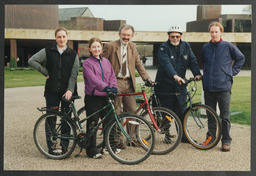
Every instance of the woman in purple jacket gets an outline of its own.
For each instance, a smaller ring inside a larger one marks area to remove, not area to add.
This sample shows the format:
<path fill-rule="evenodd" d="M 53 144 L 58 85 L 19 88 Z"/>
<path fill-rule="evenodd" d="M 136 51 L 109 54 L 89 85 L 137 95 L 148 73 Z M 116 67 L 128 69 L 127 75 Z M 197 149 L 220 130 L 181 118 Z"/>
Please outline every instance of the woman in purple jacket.
<path fill-rule="evenodd" d="M 86 111 L 86 115 L 88 116 L 105 106 L 108 102 L 107 92 L 110 91 L 117 94 L 117 83 L 115 74 L 109 60 L 101 56 L 102 52 L 102 44 L 99 38 L 91 38 L 89 42 L 89 47 L 90 57 L 83 62 L 83 74 L 85 86 L 85 93 Z M 86 150 L 87 155 L 92 158 L 101 158 L 102 154 L 97 150 L 96 143 L 96 132 L 91 137 L 89 146 Z M 93 116 L 87 120 L 87 133 L 98 123 L 99 117 L 104 117 L 100 114 L 104 114 L 103 110 L 102 113 L 98 113 Z M 105 112 L 109 110 L 107 108 Z"/>

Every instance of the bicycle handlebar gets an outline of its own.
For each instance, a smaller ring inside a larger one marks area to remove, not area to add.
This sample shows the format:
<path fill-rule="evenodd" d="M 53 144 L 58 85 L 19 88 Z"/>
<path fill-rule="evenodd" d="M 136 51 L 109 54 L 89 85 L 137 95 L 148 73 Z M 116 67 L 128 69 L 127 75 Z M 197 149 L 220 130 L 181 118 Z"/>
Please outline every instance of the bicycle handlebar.
<path fill-rule="evenodd" d="M 201 81 L 194 77 L 190 77 L 192 78 L 187 79 L 189 80 L 185 79 L 185 83 L 186 87 L 190 82 L 197 81 Z"/>

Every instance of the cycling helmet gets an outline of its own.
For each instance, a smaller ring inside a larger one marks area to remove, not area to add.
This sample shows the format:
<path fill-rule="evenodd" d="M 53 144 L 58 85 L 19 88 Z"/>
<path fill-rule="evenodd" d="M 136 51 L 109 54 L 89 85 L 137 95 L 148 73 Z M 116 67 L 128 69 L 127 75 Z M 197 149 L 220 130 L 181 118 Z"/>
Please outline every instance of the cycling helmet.
<path fill-rule="evenodd" d="M 168 32 L 168 34 L 173 32 L 177 32 L 181 34 L 182 34 L 182 32 L 180 28 L 181 27 L 176 26 L 172 26 L 168 31 L 167 34 Z"/>

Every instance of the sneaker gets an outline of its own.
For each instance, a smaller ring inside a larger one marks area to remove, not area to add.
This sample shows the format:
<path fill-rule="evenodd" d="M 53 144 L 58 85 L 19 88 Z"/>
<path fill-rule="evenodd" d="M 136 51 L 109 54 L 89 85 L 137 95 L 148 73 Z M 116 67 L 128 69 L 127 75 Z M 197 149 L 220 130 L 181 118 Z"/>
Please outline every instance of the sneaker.
<path fill-rule="evenodd" d="M 101 152 L 103 154 L 109 154 L 108 150 L 105 148 L 103 148 Z"/>
<path fill-rule="evenodd" d="M 101 151 L 101 154 L 109 154 L 108 150 L 105 148 Z M 118 148 L 114 150 L 114 153 L 118 154 L 119 153 L 123 150 Z"/>
<path fill-rule="evenodd" d="M 223 144 L 222 146 L 222 150 L 223 152 L 227 152 L 230 151 L 230 145 L 226 144 Z"/>
<path fill-rule="evenodd" d="M 114 153 L 118 154 L 119 153 L 123 150 L 118 148 L 117 148 Z"/>
<path fill-rule="evenodd" d="M 100 153 L 95 154 L 92 158 L 97 159 L 102 158 L 102 154 Z"/>
<path fill-rule="evenodd" d="M 49 149 L 48 152 L 49 154 L 57 156 L 62 154 L 62 150 L 55 149 L 53 150 L 54 149 Z"/>

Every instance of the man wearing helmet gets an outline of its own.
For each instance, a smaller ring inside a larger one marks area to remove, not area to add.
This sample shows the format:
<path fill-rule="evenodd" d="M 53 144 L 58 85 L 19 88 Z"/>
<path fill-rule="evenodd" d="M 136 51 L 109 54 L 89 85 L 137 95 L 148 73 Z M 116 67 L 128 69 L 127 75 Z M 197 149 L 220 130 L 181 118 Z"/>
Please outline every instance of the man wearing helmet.
<path fill-rule="evenodd" d="M 183 116 L 186 108 L 187 107 L 183 105 L 186 101 L 186 88 L 183 83 L 185 83 L 185 76 L 187 68 L 191 70 L 194 76 L 195 77 L 200 80 L 202 78 L 198 64 L 195 56 L 191 48 L 189 43 L 181 40 L 182 32 L 179 27 L 173 25 L 168 31 L 168 39 L 165 43 L 161 44 L 158 50 L 158 54 L 157 55 L 159 64 L 156 77 L 156 82 L 161 83 L 155 89 L 157 95 L 162 106 L 170 109 L 176 113 L 179 117 L 182 123 L 184 118 Z M 166 134 L 164 141 L 166 143 L 171 143 L 171 135 Z M 181 142 L 188 142 L 184 134 Z M 174 95 L 173 93 L 183 93 L 179 95 Z"/>

